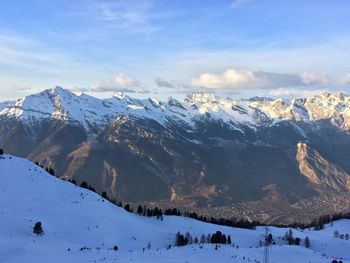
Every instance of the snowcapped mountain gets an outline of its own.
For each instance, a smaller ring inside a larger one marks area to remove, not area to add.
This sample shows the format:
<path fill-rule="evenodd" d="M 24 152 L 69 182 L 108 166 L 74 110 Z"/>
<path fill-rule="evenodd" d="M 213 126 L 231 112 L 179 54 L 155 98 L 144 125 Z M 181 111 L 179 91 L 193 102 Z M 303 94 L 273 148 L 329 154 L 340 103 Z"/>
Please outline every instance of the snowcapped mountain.
<path fill-rule="evenodd" d="M 163 220 L 131 214 L 116 206 L 92 192 L 51 176 L 38 166 L 26 160 L 9 155 L 3 155 L 0 159 L 0 256 L 1 262 L 156 262 L 239 262 L 262 262 L 263 252 L 261 245 L 265 230 L 262 226 L 251 230 L 219 226 L 200 222 L 192 219 L 175 216 L 164 216 Z M 338 230 L 339 236 L 350 233 L 350 220 L 339 220 L 319 231 L 293 229 L 293 237 L 300 237 L 302 241 L 308 236 L 310 240 L 310 248 L 305 248 L 303 241 L 300 246 L 289 246 L 282 238 L 289 229 L 272 227 L 268 228 L 275 243 L 269 250 L 271 262 L 311 262 L 328 263 L 337 258 L 350 263 L 349 240 L 334 237 L 334 232 Z M 188 231 L 194 238 L 220 231 L 232 237 L 233 245 L 222 245 L 217 248 L 212 244 L 193 244 L 182 247 L 175 247 L 175 236 L 178 231 L 184 233 Z M 33 226 L 39 220 L 45 233 L 41 236 L 33 235 Z M 116 245 L 118 250 L 113 250 Z"/>
<path fill-rule="evenodd" d="M 107 126 L 111 120 L 119 115 L 126 115 L 141 118 L 152 119 L 162 124 L 174 121 L 181 121 L 191 126 L 195 120 L 204 116 L 234 125 L 236 123 L 257 126 L 264 122 L 273 122 L 287 120 L 312 122 L 322 120 L 329 120 L 343 130 L 348 131 L 350 123 L 350 96 L 340 93 L 326 93 L 303 99 L 293 99 L 289 101 L 280 99 L 273 100 L 268 98 L 254 98 L 247 100 L 223 99 L 212 94 L 204 93 L 195 93 L 185 98 L 183 103 L 171 98 L 164 102 L 153 98 L 147 100 L 133 99 L 121 93 L 116 93 L 114 97 L 109 99 L 98 99 L 85 94 L 77 95 L 68 90 L 58 87 L 51 89 L 26 97 L 15 102 L 0 105 L 0 115 L 1 119 L 10 118 L 19 119 L 29 125 L 40 120 L 51 119 L 79 123 L 89 133 L 96 135 L 96 128 L 100 129 Z"/>
<path fill-rule="evenodd" d="M 99 191 L 106 191 L 111 197 L 132 202 L 159 202 L 172 206 L 176 205 L 200 209 L 250 203 L 273 210 L 288 207 L 294 208 L 296 203 L 328 196 L 339 197 L 350 192 L 350 165 L 348 158 L 350 151 L 350 96 L 340 93 L 328 93 L 290 100 L 262 98 L 241 99 L 221 98 L 212 94 L 201 93 L 189 95 L 183 102 L 170 98 L 165 101 L 154 99 L 134 99 L 119 92 L 109 99 L 99 99 L 84 94 L 78 95 L 59 87 L 23 98 L 13 103 L 6 103 L 0 107 L 0 146 L 7 152 L 21 156 L 53 168 L 60 177 L 75 179 L 79 182 L 86 181 Z M 325 202 L 328 206 L 321 205 L 318 211 L 334 211 L 334 207 Z"/>

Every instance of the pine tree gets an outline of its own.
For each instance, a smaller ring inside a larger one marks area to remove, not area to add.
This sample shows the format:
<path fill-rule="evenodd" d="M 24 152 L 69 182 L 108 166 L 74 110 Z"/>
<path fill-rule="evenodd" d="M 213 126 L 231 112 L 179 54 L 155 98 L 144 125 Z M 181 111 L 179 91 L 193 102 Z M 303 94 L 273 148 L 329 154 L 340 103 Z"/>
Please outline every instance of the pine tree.
<path fill-rule="evenodd" d="M 36 222 L 33 228 L 33 233 L 37 235 L 37 236 L 41 235 L 40 236 L 44 234 L 44 232 L 42 228 L 42 224 L 39 220 L 39 222 Z"/>
<path fill-rule="evenodd" d="M 203 244 L 205 243 L 206 239 L 205 235 L 203 233 L 200 238 L 200 243 Z"/>
<path fill-rule="evenodd" d="M 53 168 L 49 168 L 48 171 L 49 174 L 53 176 L 55 176 L 55 172 Z"/>
<path fill-rule="evenodd" d="M 289 229 L 289 231 L 285 233 L 285 238 L 288 243 L 288 245 L 293 245 L 294 243 L 294 241 L 292 229 Z"/>
<path fill-rule="evenodd" d="M 137 209 L 137 214 L 142 215 L 143 213 L 143 209 L 141 205 L 139 205 Z"/>
<path fill-rule="evenodd" d="M 338 238 L 339 236 L 339 232 L 336 230 L 333 235 L 335 237 L 333 238 Z"/>
<path fill-rule="evenodd" d="M 192 244 L 192 237 L 189 232 L 186 232 L 185 237 L 186 244 Z"/>
<path fill-rule="evenodd" d="M 231 245 L 232 242 L 231 239 L 230 235 L 228 235 L 227 240 L 227 244 Z"/>
<path fill-rule="evenodd" d="M 0 155 L 3 155 L 4 153 L 3 149 L 0 148 Z"/>
<path fill-rule="evenodd" d="M 206 238 L 206 243 L 211 243 L 211 237 L 212 239 L 211 234 L 208 234 Z"/>
<path fill-rule="evenodd" d="M 108 197 L 106 191 L 103 191 L 101 194 L 102 198 L 107 199 L 108 199 Z"/>
<path fill-rule="evenodd" d="M 310 248 L 310 241 L 308 236 L 307 236 L 304 241 L 304 244 L 306 248 Z"/>
<path fill-rule="evenodd" d="M 84 180 L 80 185 L 80 187 L 87 189 L 88 189 L 88 185 Z"/>
<path fill-rule="evenodd" d="M 132 210 L 129 204 L 125 204 L 127 205 L 124 205 L 124 209 L 129 212 L 132 213 L 133 212 L 133 208 Z"/>
<path fill-rule="evenodd" d="M 271 233 L 267 236 L 266 240 L 267 244 L 271 244 L 273 240 L 272 234 Z"/>

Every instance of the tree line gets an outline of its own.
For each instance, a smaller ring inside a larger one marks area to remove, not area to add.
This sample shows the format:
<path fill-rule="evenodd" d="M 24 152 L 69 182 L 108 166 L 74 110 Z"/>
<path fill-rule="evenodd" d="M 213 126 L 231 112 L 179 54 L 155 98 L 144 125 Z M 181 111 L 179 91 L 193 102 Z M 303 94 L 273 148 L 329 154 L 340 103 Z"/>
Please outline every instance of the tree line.
<path fill-rule="evenodd" d="M 150 217 L 156 217 L 162 220 L 164 215 L 181 216 L 188 217 L 200 221 L 213 224 L 232 227 L 248 229 L 253 229 L 257 226 L 270 226 L 258 221 L 250 221 L 246 219 L 240 218 L 242 219 L 230 218 L 232 219 L 224 218 L 220 218 L 208 217 L 201 215 L 199 215 L 195 212 L 183 212 L 177 208 L 168 208 L 164 209 L 164 211 L 156 206 L 152 208 L 149 208 L 144 205 L 143 206 L 140 205 L 136 208 L 136 212 L 138 215 Z M 342 219 L 350 219 L 350 212 L 348 213 L 339 213 L 323 215 L 315 219 L 309 223 L 305 223 L 295 222 L 291 224 L 279 224 L 273 226 L 288 228 L 299 228 L 304 229 L 309 228 L 313 228 L 316 230 L 322 230 L 324 227 L 324 225 Z M 123 204 L 122 202 L 108 197 L 106 191 L 103 191 L 100 195 L 104 198 L 118 206 L 123 208 L 128 212 L 134 213 L 134 210 L 129 203 Z M 75 179 L 68 179 L 60 178 L 63 180 L 71 182 L 73 184 L 97 193 L 95 189 L 91 185 L 84 181 L 82 181 L 79 186 Z M 36 163 L 37 165 L 44 169 L 53 176 L 56 176 L 53 167 L 47 167 L 45 168 L 37 162 Z M 0 155 L 4 153 L 1 148 L 0 150 Z"/>
<path fill-rule="evenodd" d="M 216 231 L 215 233 L 206 235 L 204 234 L 201 235 L 200 238 L 196 237 L 192 238 L 194 237 L 188 232 L 184 233 L 186 234 L 182 234 L 178 231 L 175 237 L 175 245 L 178 246 L 184 246 L 190 244 L 202 244 L 206 243 L 217 244 L 226 244 L 230 245 L 232 244 L 231 237 L 232 236 L 228 235 L 227 236 L 220 231 Z"/>

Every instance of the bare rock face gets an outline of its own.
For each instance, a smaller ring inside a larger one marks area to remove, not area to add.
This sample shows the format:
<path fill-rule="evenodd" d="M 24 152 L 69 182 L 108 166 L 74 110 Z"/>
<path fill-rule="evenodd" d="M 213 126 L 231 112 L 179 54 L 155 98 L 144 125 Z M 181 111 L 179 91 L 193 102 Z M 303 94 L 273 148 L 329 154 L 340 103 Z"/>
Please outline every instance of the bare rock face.
<path fill-rule="evenodd" d="M 312 149 L 305 143 L 298 143 L 297 148 L 297 155 L 296 157 L 299 163 L 299 170 L 320 193 L 324 191 L 332 191 L 336 193 L 341 193 L 350 190 L 350 175 L 345 171 L 337 165 L 330 162 L 320 155 L 317 151 Z"/>
<path fill-rule="evenodd" d="M 348 159 L 350 152 L 350 96 L 340 93 L 326 93 L 310 97 L 290 100 L 274 100 L 266 98 L 254 98 L 246 100 L 222 99 L 211 94 L 193 94 L 181 102 L 171 98 L 165 102 L 155 99 L 137 100 L 118 93 L 112 98 L 102 100 L 85 95 L 78 96 L 67 90 L 57 87 L 13 102 L 3 103 L 0 108 L 0 146 L 10 153 L 23 156 L 55 169 L 57 175 L 67 178 L 73 178 L 79 182 L 86 181 L 99 192 L 106 191 L 111 198 L 133 202 L 160 201 L 175 205 L 206 207 L 222 206 L 242 202 L 264 201 L 275 205 L 295 202 L 327 194 L 337 195 L 349 192 L 350 163 Z"/>

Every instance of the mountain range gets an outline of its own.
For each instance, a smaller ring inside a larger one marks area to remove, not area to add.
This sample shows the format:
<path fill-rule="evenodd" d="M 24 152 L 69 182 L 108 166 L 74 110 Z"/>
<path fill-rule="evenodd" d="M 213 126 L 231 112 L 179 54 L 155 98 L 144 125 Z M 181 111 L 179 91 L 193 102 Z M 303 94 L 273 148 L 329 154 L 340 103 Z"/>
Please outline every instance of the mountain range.
<path fill-rule="evenodd" d="M 173 98 L 163 101 L 156 99 L 135 99 L 118 92 L 110 99 L 100 99 L 84 94 L 76 94 L 59 86 L 12 102 L 0 103 L 0 147 L 9 153 L 25 157 L 46 167 L 51 167 L 59 177 L 87 182 L 99 192 L 106 191 L 110 198 L 136 203 L 145 202 L 154 202 L 172 206 L 203 209 L 232 206 L 238 204 L 260 204 L 276 209 L 327 196 L 331 198 L 348 194 L 350 189 L 350 163 L 348 157 L 350 153 L 350 96 L 342 93 L 325 93 L 304 98 L 288 99 L 275 99 L 256 97 L 248 99 L 221 98 L 213 94 L 197 93 L 189 95 L 182 102 Z"/>

